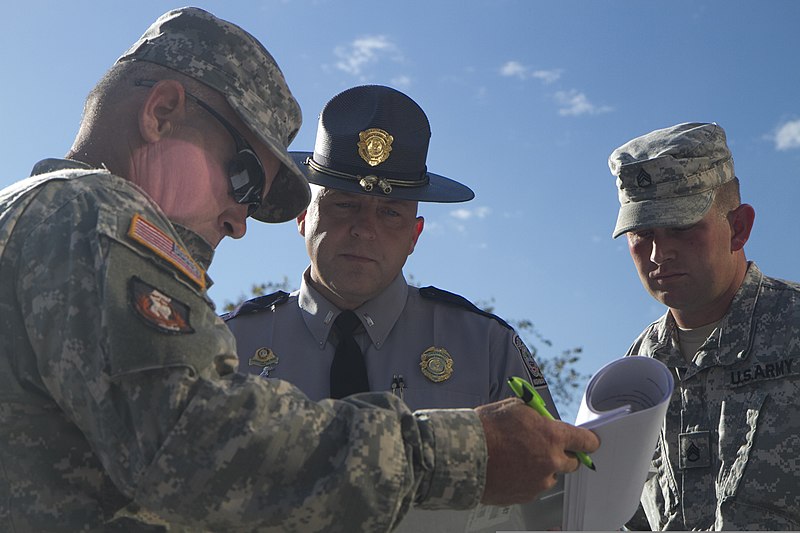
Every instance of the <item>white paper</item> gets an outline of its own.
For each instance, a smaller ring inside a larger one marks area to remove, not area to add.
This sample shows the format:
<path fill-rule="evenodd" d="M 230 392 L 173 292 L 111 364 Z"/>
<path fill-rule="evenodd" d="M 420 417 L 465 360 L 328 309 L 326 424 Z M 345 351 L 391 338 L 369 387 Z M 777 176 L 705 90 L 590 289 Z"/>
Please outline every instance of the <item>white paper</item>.
<path fill-rule="evenodd" d="M 582 465 L 577 472 L 559 478 L 558 484 L 531 503 L 506 507 L 481 506 L 467 511 L 440 510 L 429 511 L 412 508 L 395 531 L 402 533 L 417 533 L 423 531 L 442 533 L 492 533 L 499 531 L 592 530 L 598 531 L 617 530 L 635 513 L 653 454 L 659 429 L 674 385 L 669 369 L 657 360 L 645 357 L 624 357 L 603 367 L 588 381 L 575 424 L 594 430 L 601 438 L 601 449 L 590 455 L 598 468 L 594 472 Z"/>
<path fill-rule="evenodd" d="M 574 424 L 593 430 L 601 439 L 601 447 L 591 455 L 596 471 L 582 465 L 576 472 L 566 475 L 562 530 L 619 530 L 636 512 L 643 486 L 646 480 L 659 433 L 674 386 L 672 375 L 664 364 L 651 357 L 633 356 L 616 360 L 601 368 L 589 381 Z"/>

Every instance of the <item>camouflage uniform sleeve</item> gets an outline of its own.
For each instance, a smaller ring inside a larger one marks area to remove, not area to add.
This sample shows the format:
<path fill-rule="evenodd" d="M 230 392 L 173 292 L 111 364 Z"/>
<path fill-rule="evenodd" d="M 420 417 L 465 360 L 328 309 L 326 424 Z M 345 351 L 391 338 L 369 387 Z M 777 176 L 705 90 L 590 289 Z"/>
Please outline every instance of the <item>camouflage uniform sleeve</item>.
<path fill-rule="evenodd" d="M 56 210 L 30 230 L 21 253 L 17 292 L 27 331 L 47 393 L 77 427 L 119 491 L 167 521 L 216 530 L 247 531 L 388 530 L 414 501 L 427 506 L 471 507 L 479 500 L 484 484 L 486 453 L 481 424 L 473 410 L 413 413 L 390 394 L 370 394 L 345 401 L 313 403 L 289 383 L 230 373 L 220 379 L 217 370 L 236 357 L 232 336 L 199 289 L 159 261 L 128 243 L 124 237 L 130 213 L 142 209 L 146 216 L 168 226 L 158 213 L 135 199 L 112 200 L 94 209 L 85 207 L 91 198 L 78 199 Z M 137 314 L 137 291 L 156 289 L 168 297 L 184 320 L 173 326 Z"/>

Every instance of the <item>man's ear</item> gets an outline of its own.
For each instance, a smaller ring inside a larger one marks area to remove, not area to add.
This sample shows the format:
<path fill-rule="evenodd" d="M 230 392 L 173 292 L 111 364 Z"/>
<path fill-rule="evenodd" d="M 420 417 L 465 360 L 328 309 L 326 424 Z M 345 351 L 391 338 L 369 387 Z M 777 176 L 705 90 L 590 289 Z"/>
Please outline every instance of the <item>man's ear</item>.
<path fill-rule="evenodd" d="M 184 119 L 186 114 L 185 97 L 185 90 L 182 84 L 176 80 L 168 80 L 158 81 L 150 90 L 147 97 L 139 109 L 138 118 L 140 134 L 145 141 L 149 143 L 155 142 L 170 134 L 177 124 Z"/>
<path fill-rule="evenodd" d="M 305 219 L 307 212 L 307 210 L 305 210 L 299 214 L 296 218 L 299 233 L 304 237 L 305 237 Z"/>
<path fill-rule="evenodd" d="M 424 228 L 424 217 L 421 216 L 417 217 L 413 231 L 412 240 L 408 254 L 410 255 L 414 250 L 419 237 L 422 232 Z"/>
<path fill-rule="evenodd" d="M 731 237 L 731 252 L 740 251 L 748 240 L 754 223 L 755 213 L 754 208 L 748 204 L 742 204 L 727 215 L 732 232 Z"/>

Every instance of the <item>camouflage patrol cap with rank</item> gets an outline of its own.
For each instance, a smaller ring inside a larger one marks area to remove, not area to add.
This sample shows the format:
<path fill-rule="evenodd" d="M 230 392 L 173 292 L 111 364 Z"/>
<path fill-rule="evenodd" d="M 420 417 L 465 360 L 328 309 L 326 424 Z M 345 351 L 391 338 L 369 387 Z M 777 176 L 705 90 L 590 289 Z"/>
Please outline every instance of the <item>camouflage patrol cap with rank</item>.
<path fill-rule="evenodd" d="M 727 145 L 724 129 L 714 123 L 685 123 L 653 131 L 630 141 L 615 150 L 608 159 L 610 171 L 617 177 L 618 197 L 621 204 L 613 237 L 632 231 L 654 227 L 675 227 L 692 225 L 702 219 L 712 205 L 715 189 L 735 178 L 733 160 Z"/>
<path fill-rule="evenodd" d="M 266 49 L 251 35 L 239 27 L 198 8 L 186 7 L 167 12 L 156 20 L 133 46 L 119 58 L 117 62 L 137 60 L 159 64 L 196 79 L 222 94 L 230 106 L 248 127 L 280 161 L 282 165 L 262 205 L 252 216 L 264 222 L 284 222 L 292 219 L 305 209 L 310 199 L 310 191 L 306 179 L 287 152 L 287 148 L 299 130 L 302 120 L 299 105 L 292 95 L 276 62 Z"/>
<path fill-rule="evenodd" d="M 419 105 L 405 94 L 392 88 L 378 85 L 365 85 L 348 89 L 333 97 L 322 110 L 319 119 L 314 152 L 291 152 L 311 183 L 333 189 L 394 199 L 429 202 L 463 202 L 474 198 L 474 193 L 470 188 L 454 180 L 428 171 L 426 161 L 431 132 L 427 117 Z"/>

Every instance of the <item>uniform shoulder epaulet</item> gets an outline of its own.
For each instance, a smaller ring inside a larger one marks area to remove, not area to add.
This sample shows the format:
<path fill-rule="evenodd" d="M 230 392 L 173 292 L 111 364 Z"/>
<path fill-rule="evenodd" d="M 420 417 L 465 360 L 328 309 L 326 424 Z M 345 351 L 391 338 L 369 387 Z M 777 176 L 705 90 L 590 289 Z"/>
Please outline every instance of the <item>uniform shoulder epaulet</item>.
<path fill-rule="evenodd" d="M 273 293 L 256 297 L 241 303 L 231 311 L 220 316 L 227 321 L 240 315 L 244 315 L 263 311 L 272 307 L 284 304 L 289 300 L 289 293 L 280 290 Z"/>
<path fill-rule="evenodd" d="M 420 295 L 426 298 L 444 302 L 461 307 L 475 313 L 494 319 L 503 326 L 513 331 L 513 327 L 504 320 L 498 316 L 483 310 L 476 306 L 472 302 L 460 295 L 431 286 L 418 288 Z"/>

